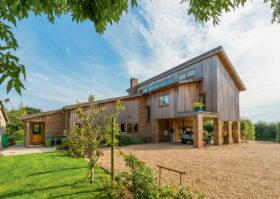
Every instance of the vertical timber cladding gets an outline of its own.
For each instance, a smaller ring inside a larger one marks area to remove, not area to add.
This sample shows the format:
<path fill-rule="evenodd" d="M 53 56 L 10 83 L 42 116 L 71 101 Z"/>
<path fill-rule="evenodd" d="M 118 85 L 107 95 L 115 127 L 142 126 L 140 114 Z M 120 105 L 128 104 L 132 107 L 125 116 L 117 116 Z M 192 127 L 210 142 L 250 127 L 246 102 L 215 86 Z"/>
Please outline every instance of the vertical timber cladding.
<path fill-rule="evenodd" d="M 211 112 L 218 113 L 218 106 L 217 99 L 218 93 L 217 88 L 217 71 L 218 59 L 217 55 L 215 55 L 203 61 L 202 62 L 203 66 L 203 70 L 202 74 L 203 78 L 203 85 L 202 92 L 205 93 L 206 102 L 205 105 L 206 111 Z"/>
<path fill-rule="evenodd" d="M 191 111 L 193 111 L 193 103 L 198 102 L 199 102 L 200 84 L 199 82 L 194 82 L 190 83 L 184 84 L 179 85 L 178 92 L 178 106 L 177 108 L 178 112 Z"/>
<path fill-rule="evenodd" d="M 218 111 L 220 120 L 227 121 L 239 121 L 239 90 L 234 81 L 232 77 L 225 67 L 221 60 L 218 58 L 217 72 L 218 90 L 218 98 L 217 103 L 218 101 Z"/>
<path fill-rule="evenodd" d="M 127 99 L 121 100 L 121 103 L 124 107 L 124 109 L 119 115 L 116 122 L 119 123 L 131 123 L 135 124 L 138 123 L 139 117 L 139 103 L 138 98 L 131 98 Z M 67 127 L 69 131 L 72 127 L 73 127 L 74 123 L 79 122 L 79 119 L 76 113 L 76 108 L 71 108 L 73 109 L 67 110 Z M 104 109 L 105 113 L 108 115 L 112 114 L 115 110 L 115 107 L 116 101 L 111 101 L 109 102 L 99 103 L 97 107 L 97 110 Z M 85 112 L 86 111 L 88 110 L 89 106 L 84 107 Z"/>

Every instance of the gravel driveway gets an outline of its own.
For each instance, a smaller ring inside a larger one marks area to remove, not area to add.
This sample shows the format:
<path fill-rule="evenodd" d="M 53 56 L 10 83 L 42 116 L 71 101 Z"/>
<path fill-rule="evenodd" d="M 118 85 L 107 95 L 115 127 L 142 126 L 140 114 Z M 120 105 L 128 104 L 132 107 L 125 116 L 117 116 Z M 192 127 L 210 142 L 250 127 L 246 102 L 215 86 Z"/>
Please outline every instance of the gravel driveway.
<path fill-rule="evenodd" d="M 226 145 L 227 146 L 209 146 L 197 149 L 194 148 L 190 145 L 183 145 L 180 143 L 173 144 L 169 143 L 152 144 L 136 145 L 119 148 L 126 153 L 132 153 L 141 160 L 146 162 L 147 166 L 153 170 L 158 172 L 157 164 L 174 169 L 186 172 L 182 179 L 182 184 L 190 186 L 193 191 L 198 191 L 206 194 L 206 198 L 280 198 L 280 144 L 264 142 L 249 142 L 249 143 Z M 179 175 L 169 171 L 165 171 L 161 173 L 163 177 L 163 183 L 169 183 L 172 181 L 177 185 L 179 182 Z M 110 169 L 110 149 L 104 149 L 104 155 L 99 161 L 100 165 Z M 122 171 L 127 169 L 122 158 L 117 154 L 116 161 L 116 167 L 117 171 Z"/>

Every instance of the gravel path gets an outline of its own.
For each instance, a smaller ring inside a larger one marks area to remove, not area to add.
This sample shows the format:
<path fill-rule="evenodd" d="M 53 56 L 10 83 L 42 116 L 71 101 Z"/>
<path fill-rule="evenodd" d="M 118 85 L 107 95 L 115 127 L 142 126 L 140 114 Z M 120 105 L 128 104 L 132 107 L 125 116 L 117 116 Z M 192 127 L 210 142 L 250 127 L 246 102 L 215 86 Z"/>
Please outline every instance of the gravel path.
<path fill-rule="evenodd" d="M 186 172 L 182 179 L 182 184 L 190 186 L 193 191 L 198 191 L 206 194 L 206 198 L 280 198 L 280 144 L 264 142 L 249 142 L 249 143 L 226 145 L 227 146 L 209 146 L 198 149 L 192 148 L 192 145 L 183 145 L 180 143 L 172 144 L 168 143 L 152 144 L 137 145 L 119 148 L 126 153 L 132 153 L 141 160 L 146 162 L 147 166 L 153 170 L 158 172 L 157 164 L 167 167 Z M 163 183 L 169 183 L 172 181 L 177 185 L 179 182 L 179 175 L 169 171 L 165 171 L 161 173 L 163 177 Z M 104 149 L 104 155 L 99 161 L 100 165 L 110 169 L 110 149 Z M 123 171 L 127 169 L 122 158 L 116 154 L 116 167 L 117 171 Z"/>

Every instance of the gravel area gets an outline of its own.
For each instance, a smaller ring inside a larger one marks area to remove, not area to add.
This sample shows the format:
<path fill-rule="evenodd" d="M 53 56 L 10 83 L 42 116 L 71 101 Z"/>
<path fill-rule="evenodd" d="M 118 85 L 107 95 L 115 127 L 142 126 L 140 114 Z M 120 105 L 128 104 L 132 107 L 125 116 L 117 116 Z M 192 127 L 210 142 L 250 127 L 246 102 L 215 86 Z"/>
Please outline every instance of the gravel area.
<path fill-rule="evenodd" d="M 157 164 L 174 169 L 182 171 L 187 173 L 182 178 L 182 184 L 190 186 L 193 191 L 198 191 L 205 194 L 207 198 L 280 198 L 280 144 L 265 142 L 251 142 L 247 143 L 219 146 L 209 146 L 197 149 L 194 148 L 190 145 L 184 145 L 180 143 L 168 143 L 152 144 L 136 145 L 119 148 L 126 153 L 132 153 L 141 160 L 146 162 L 147 166 L 156 172 L 158 171 Z M 163 185 L 172 182 L 179 185 L 179 175 L 169 171 L 162 171 L 163 181 Z M 104 156 L 99 160 L 99 164 L 110 169 L 110 150 L 106 148 L 104 151 Z M 116 167 L 117 171 L 123 171 L 127 169 L 123 160 L 119 155 L 116 155 Z"/>

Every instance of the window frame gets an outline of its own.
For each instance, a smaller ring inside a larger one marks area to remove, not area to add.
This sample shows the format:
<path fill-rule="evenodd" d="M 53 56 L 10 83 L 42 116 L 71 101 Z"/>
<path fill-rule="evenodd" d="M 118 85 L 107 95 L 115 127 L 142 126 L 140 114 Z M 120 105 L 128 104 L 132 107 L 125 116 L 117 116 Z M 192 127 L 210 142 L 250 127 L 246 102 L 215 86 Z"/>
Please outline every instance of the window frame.
<path fill-rule="evenodd" d="M 169 102 L 170 101 L 169 98 L 169 94 L 163 94 L 165 95 L 160 95 L 158 99 L 158 106 L 160 107 L 164 107 L 169 106 L 170 103 Z M 165 103 L 165 98 L 167 95 L 168 101 L 168 103 Z M 161 106 L 160 102 L 160 98 L 162 98 L 162 100 L 163 104 Z"/>

